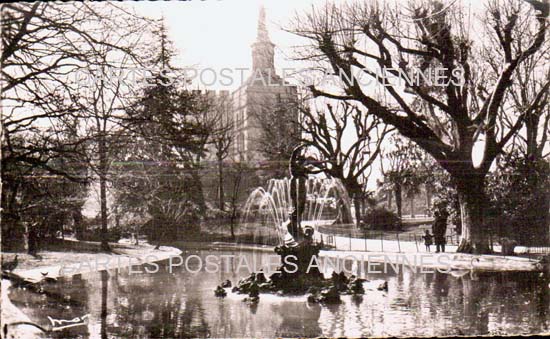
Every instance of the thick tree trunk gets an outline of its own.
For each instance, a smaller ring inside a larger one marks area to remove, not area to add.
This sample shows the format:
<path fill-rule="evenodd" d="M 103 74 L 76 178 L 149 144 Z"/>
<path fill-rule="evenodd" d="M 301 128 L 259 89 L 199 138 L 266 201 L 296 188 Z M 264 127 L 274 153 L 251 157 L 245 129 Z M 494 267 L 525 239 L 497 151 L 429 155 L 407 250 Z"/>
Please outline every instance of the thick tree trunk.
<path fill-rule="evenodd" d="M 461 241 L 457 250 L 457 252 L 465 253 L 484 254 L 490 253 L 489 242 L 489 232 L 485 229 L 484 224 L 483 215 L 486 199 L 483 189 L 484 185 L 484 175 L 471 175 L 466 177 L 456 178 L 455 177 L 459 199 L 462 225 Z"/>
<path fill-rule="evenodd" d="M 362 189 L 360 184 L 354 179 L 348 179 L 342 181 L 343 184 L 348 194 L 348 196 L 352 198 L 354 207 L 355 223 L 358 227 L 361 221 L 362 215 Z M 349 222 L 352 222 L 351 217 Z M 346 223 L 348 222 L 343 222 Z"/>

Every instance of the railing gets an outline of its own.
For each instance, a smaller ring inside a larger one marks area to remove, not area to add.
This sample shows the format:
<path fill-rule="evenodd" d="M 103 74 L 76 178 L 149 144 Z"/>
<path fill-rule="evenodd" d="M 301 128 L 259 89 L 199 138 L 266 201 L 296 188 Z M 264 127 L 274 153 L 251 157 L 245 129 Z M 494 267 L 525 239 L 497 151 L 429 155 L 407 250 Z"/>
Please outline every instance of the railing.
<path fill-rule="evenodd" d="M 526 250 L 526 254 L 547 255 L 550 255 L 550 246 L 542 247 L 544 246 L 536 246 L 534 247 L 527 247 Z"/>
<path fill-rule="evenodd" d="M 359 232 L 356 230 L 351 230 L 346 233 L 341 230 L 329 233 L 330 229 L 326 227 L 321 227 L 318 232 L 316 240 L 322 243 L 328 248 L 336 250 L 350 251 L 393 252 L 427 252 L 423 237 L 423 233 L 419 232 L 383 231 L 379 231 L 369 230 L 365 232 Z M 550 254 L 550 246 L 525 247 L 517 244 L 515 253 L 522 255 L 546 255 Z M 454 251 L 460 242 L 460 236 L 455 232 L 446 235 L 446 245 L 450 251 Z M 502 238 L 490 237 L 490 245 L 492 250 L 497 254 L 502 251 Z M 435 245 L 430 245 L 430 251 L 435 251 Z"/>

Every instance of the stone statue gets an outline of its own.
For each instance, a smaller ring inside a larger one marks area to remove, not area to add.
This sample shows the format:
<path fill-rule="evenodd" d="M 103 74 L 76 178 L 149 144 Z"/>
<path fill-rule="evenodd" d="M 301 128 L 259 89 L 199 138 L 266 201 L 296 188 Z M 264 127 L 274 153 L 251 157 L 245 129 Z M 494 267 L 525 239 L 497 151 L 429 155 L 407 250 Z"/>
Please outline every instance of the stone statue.
<path fill-rule="evenodd" d="M 301 222 L 301 216 L 304 210 L 306 202 L 306 183 L 308 175 L 323 172 L 319 167 L 323 162 L 310 157 L 306 157 L 301 153 L 306 145 L 300 145 L 293 150 L 289 163 L 290 180 L 291 210 L 289 214 L 289 221 L 287 224 L 288 231 L 294 239 L 298 239 L 302 237 Z"/>

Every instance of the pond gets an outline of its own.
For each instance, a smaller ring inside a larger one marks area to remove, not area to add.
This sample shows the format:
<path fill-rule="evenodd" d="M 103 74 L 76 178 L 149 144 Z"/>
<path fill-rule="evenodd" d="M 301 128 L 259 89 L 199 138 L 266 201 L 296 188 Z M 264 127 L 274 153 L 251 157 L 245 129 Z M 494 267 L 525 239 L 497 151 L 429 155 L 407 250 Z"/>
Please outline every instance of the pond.
<path fill-rule="evenodd" d="M 369 281 L 364 284 L 366 292 L 361 299 L 343 295 L 341 304 L 326 306 L 308 303 L 305 296 L 285 296 L 262 294 L 258 304 L 250 305 L 242 301 L 245 296 L 229 292 L 226 298 L 216 298 L 213 291 L 221 281 L 228 279 L 234 283 L 249 274 L 248 270 L 230 265 L 220 265 L 221 269 L 215 272 L 200 267 L 196 257 L 186 266 L 174 267 L 170 273 L 167 266 L 162 266 L 157 273 L 135 273 L 125 269 L 91 273 L 64 279 L 47 288 L 48 294 L 39 294 L 15 288 L 10 289 L 10 299 L 34 321 L 44 326 L 50 326 L 48 316 L 54 319 L 70 319 L 87 316 L 85 324 L 47 333 L 45 337 L 138 338 L 209 337 L 266 337 L 413 336 L 528 334 L 548 332 L 550 321 L 550 290 L 547 278 L 532 273 L 493 273 L 475 274 L 415 273 L 405 266 L 398 272 L 360 274 Z M 208 255 L 246 257 L 252 262 L 254 257 L 264 260 L 268 254 L 248 251 L 189 250 L 182 253 L 183 257 L 196 255 L 205 260 Z M 388 292 L 376 290 L 383 281 L 388 281 Z"/>

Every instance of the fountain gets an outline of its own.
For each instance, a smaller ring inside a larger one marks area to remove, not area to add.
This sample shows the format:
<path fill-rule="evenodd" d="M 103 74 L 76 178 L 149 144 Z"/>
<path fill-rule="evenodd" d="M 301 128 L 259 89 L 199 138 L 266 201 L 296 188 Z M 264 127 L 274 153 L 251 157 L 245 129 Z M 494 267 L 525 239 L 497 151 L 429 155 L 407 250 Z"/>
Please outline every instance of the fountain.
<path fill-rule="evenodd" d="M 309 300 L 323 302 L 338 302 L 340 292 L 362 293 L 361 280 L 354 277 L 348 279 L 344 274 L 333 274 L 332 279 L 326 280 L 315 264 L 318 255 L 323 243 L 314 230 L 323 225 L 329 225 L 342 220 L 351 221 L 350 200 L 341 182 L 333 178 L 323 179 L 308 176 L 321 172 L 310 167 L 319 166 L 321 162 L 301 155 L 301 146 L 294 150 L 290 162 L 291 178 L 269 180 L 267 189 L 261 187 L 254 190 L 250 195 L 245 205 L 240 227 L 252 230 L 255 243 L 276 245 L 275 252 L 280 256 L 281 266 L 267 279 L 263 272 L 252 273 L 250 277 L 243 279 L 233 288 L 233 292 L 250 294 L 246 301 L 258 302 L 259 292 L 300 293 L 311 292 Z"/>

